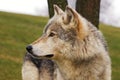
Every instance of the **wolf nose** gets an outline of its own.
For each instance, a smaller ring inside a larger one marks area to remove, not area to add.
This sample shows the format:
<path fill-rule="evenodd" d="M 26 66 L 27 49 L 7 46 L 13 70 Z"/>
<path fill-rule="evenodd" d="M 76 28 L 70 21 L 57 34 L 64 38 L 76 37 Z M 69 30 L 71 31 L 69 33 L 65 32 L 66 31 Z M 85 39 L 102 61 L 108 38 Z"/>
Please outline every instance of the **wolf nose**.
<path fill-rule="evenodd" d="M 30 45 L 29 44 L 26 48 L 26 50 L 30 53 L 32 53 L 32 46 Z"/>

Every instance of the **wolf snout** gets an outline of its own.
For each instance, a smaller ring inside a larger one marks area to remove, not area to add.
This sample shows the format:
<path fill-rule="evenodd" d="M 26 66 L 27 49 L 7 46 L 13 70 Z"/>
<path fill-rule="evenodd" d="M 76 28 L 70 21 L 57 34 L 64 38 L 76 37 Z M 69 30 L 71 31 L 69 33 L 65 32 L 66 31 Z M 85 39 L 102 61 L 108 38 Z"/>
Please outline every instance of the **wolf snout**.
<path fill-rule="evenodd" d="M 32 53 L 32 49 L 33 49 L 31 45 L 28 45 L 26 48 L 26 50 L 30 53 Z"/>

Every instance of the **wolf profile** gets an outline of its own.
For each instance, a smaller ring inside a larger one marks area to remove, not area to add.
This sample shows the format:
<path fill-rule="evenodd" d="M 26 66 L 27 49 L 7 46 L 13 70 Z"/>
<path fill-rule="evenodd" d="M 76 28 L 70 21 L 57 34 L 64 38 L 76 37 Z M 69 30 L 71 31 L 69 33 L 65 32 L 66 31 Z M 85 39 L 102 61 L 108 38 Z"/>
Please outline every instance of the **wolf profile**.
<path fill-rule="evenodd" d="M 73 9 L 67 6 L 65 12 L 56 5 L 54 5 L 54 15 L 48 22 L 43 32 L 43 35 L 35 41 L 28 46 L 26 47 L 27 51 L 22 69 L 22 74 L 23 80 L 111 80 L 111 62 L 108 51 L 107 46 L 102 34 L 99 30 L 83 17 L 79 14 Z"/>

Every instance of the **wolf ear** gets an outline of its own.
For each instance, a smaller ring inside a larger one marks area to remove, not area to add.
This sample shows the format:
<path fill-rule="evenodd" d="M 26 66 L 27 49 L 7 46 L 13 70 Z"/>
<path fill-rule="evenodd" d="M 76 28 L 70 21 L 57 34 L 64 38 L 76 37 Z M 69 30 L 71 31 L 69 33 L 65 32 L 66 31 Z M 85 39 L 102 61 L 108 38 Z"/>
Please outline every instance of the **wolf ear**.
<path fill-rule="evenodd" d="M 64 13 L 63 10 L 56 5 L 54 3 L 54 15 L 59 15 Z"/>
<path fill-rule="evenodd" d="M 64 23 L 67 24 L 69 24 L 71 22 L 75 22 L 75 24 L 78 19 L 78 13 L 74 10 L 68 6 L 66 6 L 65 15 L 63 19 L 64 19 Z"/>
<path fill-rule="evenodd" d="M 65 16 L 63 18 L 63 22 L 64 24 L 68 24 L 72 25 L 72 27 L 76 28 L 76 29 L 78 32 L 79 37 L 82 39 L 88 34 L 88 30 L 86 20 L 78 13 L 73 9 L 67 6 L 65 12 Z"/>

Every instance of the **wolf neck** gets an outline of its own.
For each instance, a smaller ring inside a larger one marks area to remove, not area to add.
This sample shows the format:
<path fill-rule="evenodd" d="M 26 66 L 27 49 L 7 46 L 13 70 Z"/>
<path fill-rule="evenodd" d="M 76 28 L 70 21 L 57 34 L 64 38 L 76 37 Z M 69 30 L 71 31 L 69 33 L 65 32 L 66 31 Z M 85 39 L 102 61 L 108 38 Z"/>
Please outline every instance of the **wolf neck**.
<path fill-rule="evenodd" d="M 80 78 L 78 78 L 80 74 L 80 73 L 78 69 L 80 68 L 80 63 L 78 62 L 79 63 L 75 63 L 69 60 L 67 60 L 63 61 L 57 62 L 57 64 L 64 79 L 65 80 L 76 80 Z"/>

